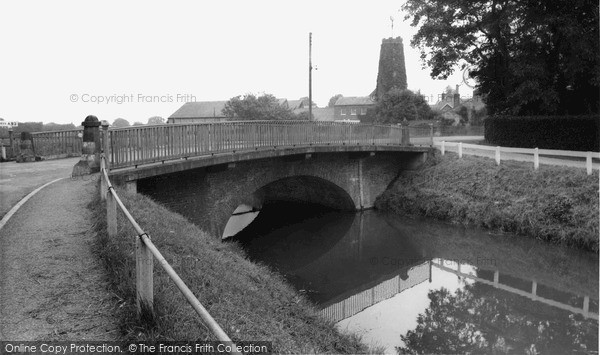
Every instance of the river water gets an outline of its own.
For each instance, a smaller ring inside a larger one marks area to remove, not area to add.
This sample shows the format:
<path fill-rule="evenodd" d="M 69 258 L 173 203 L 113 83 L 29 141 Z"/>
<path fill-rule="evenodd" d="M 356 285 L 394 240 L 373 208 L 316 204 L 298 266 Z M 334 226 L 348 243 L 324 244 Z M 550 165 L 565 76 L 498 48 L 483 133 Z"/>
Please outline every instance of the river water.
<path fill-rule="evenodd" d="M 254 221 L 232 238 L 243 246 L 251 259 L 268 265 L 279 272 L 295 287 L 318 306 L 322 316 L 336 323 L 341 330 L 360 334 L 366 343 L 384 348 L 387 353 L 405 352 L 436 353 L 525 353 L 560 354 L 598 351 L 598 258 L 596 254 L 573 250 L 530 239 L 449 225 L 429 220 L 416 220 L 370 211 L 355 213 L 336 212 L 312 206 L 278 204 L 264 206 L 260 213 L 253 212 Z M 242 212 L 239 216 L 245 226 L 250 221 Z"/>

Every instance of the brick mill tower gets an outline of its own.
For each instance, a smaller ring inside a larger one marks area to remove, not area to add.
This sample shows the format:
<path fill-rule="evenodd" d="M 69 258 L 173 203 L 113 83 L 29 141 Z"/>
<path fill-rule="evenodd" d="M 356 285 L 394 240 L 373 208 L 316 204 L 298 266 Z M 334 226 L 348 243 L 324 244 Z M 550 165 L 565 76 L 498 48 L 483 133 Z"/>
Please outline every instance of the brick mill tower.
<path fill-rule="evenodd" d="M 372 95 L 373 100 L 379 100 L 385 93 L 394 88 L 403 89 L 401 90 L 407 89 L 407 80 L 403 45 L 403 41 L 401 37 L 383 39 L 381 45 L 378 74 L 377 79 L 377 85 L 375 90 Z"/>

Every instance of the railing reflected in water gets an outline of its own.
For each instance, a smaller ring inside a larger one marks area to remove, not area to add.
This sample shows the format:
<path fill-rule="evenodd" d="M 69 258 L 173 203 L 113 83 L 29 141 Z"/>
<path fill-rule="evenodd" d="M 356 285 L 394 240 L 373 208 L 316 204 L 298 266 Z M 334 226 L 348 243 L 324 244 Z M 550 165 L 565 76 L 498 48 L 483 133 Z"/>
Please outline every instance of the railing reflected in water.
<path fill-rule="evenodd" d="M 591 299 L 589 295 L 582 296 L 568 295 L 564 292 L 558 291 L 544 285 L 539 285 L 546 290 L 547 295 L 541 296 L 538 292 L 538 283 L 534 280 L 526 280 L 509 275 L 502 274 L 497 270 L 480 270 L 470 265 L 452 260 L 447 260 L 436 258 L 412 267 L 407 272 L 408 278 L 404 281 L 399 274 L 372 287 L 357 293 L 340 301 L 329 302 L 323 306 L 320 314 L 327 319 L 336 322 L 349 318 L 369 307 L 388 299 L 426 281 L 432 281 L 432 267 L 456 275 L 460 278 L 466 279 L 481 283 L 549 305 L 575 314 L 579 314 L 586 318 L 599 319 L 597 299 Z M 565 294 L 572 300 L 581 299 L 581 307 L 551 298 L 553 294 Z M 530 290 L 526 291 L 518 288 L 508 282 L 503 283 L 500 279 L 511 280 L 517 284 L 528 284 Z M 484 275 L 491 274 L 490 279 L 478 276 L 480 274 Z M 595 308 L 596 312 L 590 309 L 590 305 Z"/>
<path fill-rule="evenodd" d="M 367 308 L 392 297 L 399 293 L 411 288 L 430 279 L 431 275 L 431 262 L 426 262 L 412 267 L 407 271 L 408 277 L 405 281 L 402 279 L 400 274 L 380 283 L 375 286 L 340 301 L 325 306 L 321 311 L 321 315 L 327 319 L 332 321 L 337 322 L 352 316 L 362 311 Z"/>

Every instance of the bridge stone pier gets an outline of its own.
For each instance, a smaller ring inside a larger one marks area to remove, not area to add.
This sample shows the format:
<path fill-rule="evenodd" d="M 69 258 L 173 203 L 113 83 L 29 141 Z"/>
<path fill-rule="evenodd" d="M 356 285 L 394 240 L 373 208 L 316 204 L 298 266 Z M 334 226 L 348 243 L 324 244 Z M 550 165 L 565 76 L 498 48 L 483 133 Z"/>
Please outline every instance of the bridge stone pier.
<path fill-rule="evenodd" d="M 264 205 L 274 201 L 281 201 L 317 204 L 340 210 L 361 210 L 373 207 L 374 201 L 396 178 L 402 170 L 412 169 L 424 162 L 431 148 L 415 146 L 409 143 L 401 127 L 311 123 L 307 122 L 233 123 L 208 125 L 175 125 L 122 129 L 104 132 L 105 151 L 109 151 L 112 181 L 123 184 L 132 190 L 148 195 L 168 208 L 181 214 L 216 236 L 221 237 L 229 219 L 238 206 L 244 204 L 258 211 Z"/>

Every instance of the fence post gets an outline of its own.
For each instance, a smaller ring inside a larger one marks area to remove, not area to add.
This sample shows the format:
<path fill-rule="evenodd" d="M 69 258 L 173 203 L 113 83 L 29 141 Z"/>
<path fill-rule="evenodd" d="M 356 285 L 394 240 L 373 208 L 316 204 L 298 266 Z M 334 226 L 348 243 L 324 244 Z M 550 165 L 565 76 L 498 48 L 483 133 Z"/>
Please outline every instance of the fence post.
<path fill-rule="evenodd" d="M 408 125 L 402 125 L 400 126 L 402 139 L 401 140 L 401 145 L 406 146 L 408 146 L 410 143 L 409 129 Z"/>
<path fill-rule="evenodd" d="M 108 188 L 108 183 L 105 178 L 104 175 L 103 171 L 105 170 L 105 159 L 102 155 L 100 165 L 101 170 L 100 173 L 100 193 L 101 201 L 106 201 L 107 190 Z"/>
<path fill-rule="evenodd" d="M 372 143 L 374 146 L 375 142 L 375 126 L 373 125 L 371 127 L 371 131 Z"/>
<path fill-rule="evenodd" d="M 116 237 L 117 233 L 117 206 L 115 197 L 113 195 L 112 191 L 108 190 L 106 197 L 107 219 L 107 232 L 109 237 Z"/>
<path fill-rule="evenodd" d="M 591 175 L 592 173 L 592 152 L 588 151 L 586 157 L 586 165 L 587 175 Z"/>
<path fill-rule="evenodd" d="M 136 237 L 136 291 L 137 295 L 136 300 L 137 311 L 140 318 L 148 317 L 152 318 L 154 317 L 153 304 L 153 257 L 151 252 L 144 242 L 141 236 Z"/>
<path fill-rule="evenodd" d="M 462 142 L 459 142 L 458 145 L 458 154 L 459 158 L 462 158 Z"/>
<path fill-rule="evenodd" d="M 110 170 L 110 164 L 109 160 L 110 156 L 110 147 L 109 134 L 108 129 L 109 125 L 108 121 L 104 120 L 102 121 L 101 122 L 102 130 L 103 136 L 102 134 L 103 144 L 102 148 L 104 155 L 104 167 L 108 173 Z"/>
<path fill-rule="evenodd" d="M 441 155 L 445 155 L 445 141 L 442 141 L 441 144 Z"/>
<path fill-rule="evenodd" d="M 13 138 L 14 140 L 13 134 L 13 130 L 12 126 L 9 126 L 8 130 L 9 138 L 9 143 L 11 150 L 13 153 L 13 155 L 15 155 L 14 152 L 15 151 L 13 143 Z"/>
<path fill-rule="evenodd" d="M 534 170 L 538 170 L 539 168 L 539 149 L 536 147 L 534 150 Z"/>
<path fill-rule="evenodd" d="M 497 146 L 495 150 L 495 160 L 497 165 L 499 166 L 500 164 L 501 159 L 500 156 L 500 146 Z"/>
<path fill-rule="evenodd" d="M 433 124 L 430 124 L 430 146 L 433 147 L 434 143 L 433 138 L 434 132 L 434 128 Z"/>

